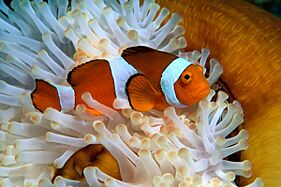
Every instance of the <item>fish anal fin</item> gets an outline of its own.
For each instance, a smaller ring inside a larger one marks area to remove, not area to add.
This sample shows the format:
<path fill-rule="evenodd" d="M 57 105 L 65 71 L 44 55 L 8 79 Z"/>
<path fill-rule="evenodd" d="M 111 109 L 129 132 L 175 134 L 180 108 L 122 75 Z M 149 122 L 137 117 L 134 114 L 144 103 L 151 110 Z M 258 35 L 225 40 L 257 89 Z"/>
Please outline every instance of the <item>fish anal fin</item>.
<path fill-rule="evenodd" d="M 91 109 L 87 108 L 86 111 L 90 114 L 95 116 L 99 116 L 103 114 L 97 110 L 93 109 Z"/>
<path fill-rule="evenodd" d="M 128 80 L 126 88 L 126 92 L 128 96 L 131 107 L 136 110 L 139 111 L 143 112 L 151 110 L 155 105 L 157 98 L 161 93 L 157 92 L 150 82 L 144 75 L 140 74 L 137 74 L 133 76 Z"/>
<path fill-rule="evenodd" d="M 36 84 L 36 88 L 35 89 L 31 94 L 32 101 L 34 106 L 40 111 L 42 112 L 49 107 L 55 108 L 55 109 L 60 111 L 61 109 L 59 96 L 56 88 L 47 82 L 43 80 L 35 80 Z"/>
<path fill-rule="evenodd" d="M 93 116 L 99 116 L 103 114 L 99 111 L 95 109 L 91 108 L 88 107 L 86 103 L 83 104 L 78 104 L 76 107 L 76 111 L 78 111 L 78 113 L 86 113 L 86 114 L 91 116 L 95 115 Z"/>

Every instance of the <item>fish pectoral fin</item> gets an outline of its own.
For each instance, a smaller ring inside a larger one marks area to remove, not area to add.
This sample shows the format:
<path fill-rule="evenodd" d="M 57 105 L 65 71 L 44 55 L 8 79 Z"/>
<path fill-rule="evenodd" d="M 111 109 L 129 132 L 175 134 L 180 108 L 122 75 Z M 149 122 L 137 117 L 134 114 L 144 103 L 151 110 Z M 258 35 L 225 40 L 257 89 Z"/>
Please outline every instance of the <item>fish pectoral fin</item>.
<path fill-rule="evenodd" d="M 144 75 L 140 74 L 136 74 L 129 79 L 126 86 L 126 92 L 128 96 L 131 107 L 136 110 L 139 111 L 143 112 L 151 110 L 155 105 L 157 96 L 161 95 L 161 93 L 157 92 L 150 82 Z"/>
<path fill-rule="evenodd" d="M 42 112 L 49 107 L 55 108 L 55 109 L 60 111 L 61 109 L 59 97 L 58 93 L 56 88 L 47 82 L 43 80 L 35 80 L 36 84 L 35 90 L 31 93 L 31 96 L 33 104 L 35 107 L 36 108 Z"/>

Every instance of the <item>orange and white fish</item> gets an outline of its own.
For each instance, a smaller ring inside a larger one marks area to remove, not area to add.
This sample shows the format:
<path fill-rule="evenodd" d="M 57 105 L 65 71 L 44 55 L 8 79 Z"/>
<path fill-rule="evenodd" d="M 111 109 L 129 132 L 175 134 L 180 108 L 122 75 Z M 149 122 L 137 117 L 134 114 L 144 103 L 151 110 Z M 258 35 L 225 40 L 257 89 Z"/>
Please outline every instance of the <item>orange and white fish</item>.
<path fill-rule="evenodd" d="M 190 106 L 196 103 L 208 95 L 210 91 L 210 86 L 203 74 L 201 66 L 195 65 L 188 61 L 166 52 L 159 51 L 146 47 L 132 47 L 125 50 L 120 57 L 106 60 L 94 60 L 78 66 L 73 69 L 68 75 L 67 81 L 71 86 L 52 85 L 42 80 L 36 80 L 36 87 L 32 94 L 33 105 L 42 112 L 49 107 L 65 111 L 72 109 L 79 104 L 87 104 L 82 100 L 81 95 L 86 92 L 90 92 L 93 98 L 106 106 L 113 107 L 113 102 L 115 98 L 127 100 L 132 108 L 139 111 L 148 111 L 152 109 L 163 110 L 168 106 L 181 107 L 186 105 Z"/>

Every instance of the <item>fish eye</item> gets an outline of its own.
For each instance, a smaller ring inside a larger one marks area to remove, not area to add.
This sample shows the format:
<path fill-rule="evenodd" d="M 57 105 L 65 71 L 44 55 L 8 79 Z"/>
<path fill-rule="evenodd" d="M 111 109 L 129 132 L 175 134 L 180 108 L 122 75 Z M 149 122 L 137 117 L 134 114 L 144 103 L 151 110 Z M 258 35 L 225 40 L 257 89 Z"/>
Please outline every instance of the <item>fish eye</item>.
<path fill-rule="evenodd" d="M 187 80 L 189 80 L 191 78 L 190 75 L 187 74 L 183 77 Z"/>
<path fill-rule="evenodd" d="M 182 79 L 181 79 L 183 83 L 188 84 L 192 79 L 192 74 L 190 72 L 186 72 L 182 77 Z"/>

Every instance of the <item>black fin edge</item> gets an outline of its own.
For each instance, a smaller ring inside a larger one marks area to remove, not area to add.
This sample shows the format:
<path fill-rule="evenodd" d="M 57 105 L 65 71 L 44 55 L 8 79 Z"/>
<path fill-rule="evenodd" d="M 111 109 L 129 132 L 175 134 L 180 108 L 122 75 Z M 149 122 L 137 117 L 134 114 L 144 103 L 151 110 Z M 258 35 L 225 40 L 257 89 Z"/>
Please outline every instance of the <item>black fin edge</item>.
<path fill-rule="evenodd" d="M 121 55 L 122 57 L 134 55 L 141 52 L 146 52 L 157 51 L 157 50 L 150 47 L 144 46 L 134 46 L 136 47 L 131 47 L 127 48 L 123 51 Z"/>

